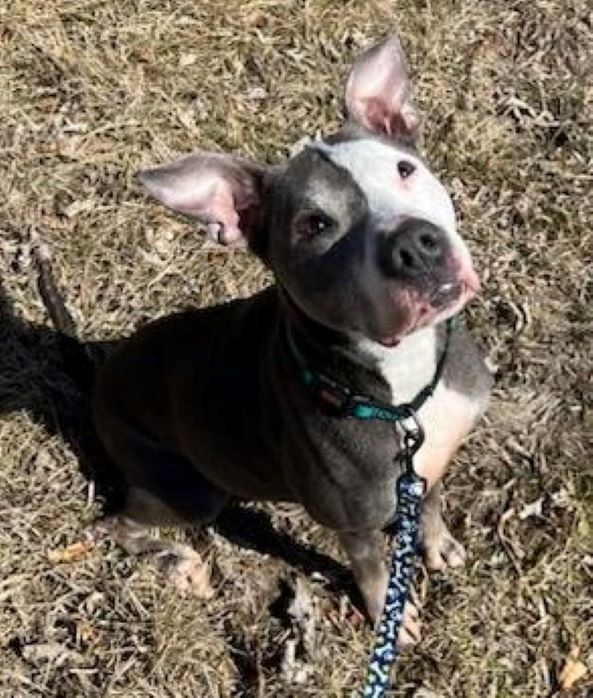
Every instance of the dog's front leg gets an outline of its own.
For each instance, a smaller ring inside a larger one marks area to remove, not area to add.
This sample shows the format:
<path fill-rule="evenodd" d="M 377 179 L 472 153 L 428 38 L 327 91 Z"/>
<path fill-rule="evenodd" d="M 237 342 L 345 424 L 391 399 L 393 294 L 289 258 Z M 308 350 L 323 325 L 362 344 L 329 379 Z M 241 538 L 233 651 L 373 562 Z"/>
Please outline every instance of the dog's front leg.
<path fill-rule="evenodd" d="M 465 549 L 452 535 L 442 517 L 442 484 L 439 480 L 429 491 L 423 503 L 420 538 L 424 553 L 425 563 L 429 570 L 442 570 L 448 567 L 459 567 L 465 563 L 466 555 Z"/>
<path fill-rule="evenodd" d="M 339 532 L 340 542 L 348 556 L 356 582 L 364 599 L 368 614 L 373 623 L 377 624 L 380 619 L 385 601 L 388 578 L 385 556 L 384 534 L 378 530 L 357 532 Z M 409 646 L 417 643 L 420 638 L 420 624 L 418 607 L 414 602 L 409 600 L 406 604 L 398 641 L 401 646 Z"/>

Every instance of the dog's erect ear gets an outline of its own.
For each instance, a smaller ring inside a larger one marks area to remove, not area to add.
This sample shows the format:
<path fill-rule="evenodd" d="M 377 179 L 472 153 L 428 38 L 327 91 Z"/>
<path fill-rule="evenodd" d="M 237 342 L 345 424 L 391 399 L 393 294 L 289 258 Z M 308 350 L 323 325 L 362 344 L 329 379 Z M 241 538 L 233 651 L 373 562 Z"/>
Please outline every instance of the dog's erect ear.
<path fill-rule="evenodd" d="M 261 192 L 264 168 L 257 163 L 237 156 L 213 153 L 197 153 L 157 168 L 140 171 L 138 177 L 152 195 L 173 210 L 195 218 L 204 223 L 210 237 L 224 245 L 239 247 L 244 246 L 250 242 L 260 219 Z"/>
<path fill-rule="evenodd" d="M 420 123 L 420 119 L 411 99 L 405 56 L 398 38 L 394 35 L 387 38 L 361 55 L 354 64 L 347 82 L 345 98 L 348 116 L 369 130 L 393 137 L 413 138 Z"/>

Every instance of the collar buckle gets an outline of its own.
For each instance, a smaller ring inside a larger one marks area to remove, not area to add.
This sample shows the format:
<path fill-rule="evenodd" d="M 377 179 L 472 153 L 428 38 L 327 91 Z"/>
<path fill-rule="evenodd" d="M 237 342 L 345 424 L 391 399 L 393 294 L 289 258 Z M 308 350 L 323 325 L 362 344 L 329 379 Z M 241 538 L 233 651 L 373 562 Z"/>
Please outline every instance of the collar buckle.
<path fill-rule="evenodd" d="M 346 386 L 340 384 L 334 381 L 323 373 L 317 373 L 314 389 L 316 395 L 319 400 L 327 409 L 332 414 L 339 417 L 345 417 L 350 414 L 354 396 L 352 391 Z"/>

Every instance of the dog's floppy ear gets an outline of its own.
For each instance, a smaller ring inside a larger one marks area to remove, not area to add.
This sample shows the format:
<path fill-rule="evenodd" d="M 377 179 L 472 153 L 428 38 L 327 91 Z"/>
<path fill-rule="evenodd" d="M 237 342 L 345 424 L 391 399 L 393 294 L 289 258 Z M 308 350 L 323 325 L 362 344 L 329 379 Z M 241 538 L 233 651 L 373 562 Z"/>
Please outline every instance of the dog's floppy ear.
<path fill-rule="evenodd" d="M 204 223 L 210 237 L 224 245 L 239 247 L 246 246 L 255 234 L 260 217 L 261 189 L 265 169 L 255 162 L 233 155 L 204 152 L 185 157 L 169 164 L 138 172 L 138 178 L 154 197 L 173 210 L 195 218 Z"/>
<path fill-rule="evenodd" d="M 411 99 L 410 90 L 405 56 L 399 40 L 394 34 L 384 40 L 361 55 L 354 63 L 347 82 L 345 97 L 347 112 L 350 117 L 368 129 L 392 137 L 413 138 L 420 123 L 420 119 Z"/>

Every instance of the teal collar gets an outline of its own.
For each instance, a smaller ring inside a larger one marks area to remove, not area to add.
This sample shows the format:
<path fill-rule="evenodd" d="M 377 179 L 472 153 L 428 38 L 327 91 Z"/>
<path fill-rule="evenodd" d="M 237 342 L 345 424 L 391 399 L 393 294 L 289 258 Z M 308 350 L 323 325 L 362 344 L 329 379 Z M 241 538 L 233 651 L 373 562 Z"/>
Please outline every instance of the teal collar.
<path fill-rule="evenodd" d="M 438 360 L 432 380 L 419 392 L 411 402 L 394 405 L 380 401 L 366 395 L 354 393 L 351 388 L 340 383 L 321 371 L 314 369 L 306 359 L 296 344 L 290 325 L 286 326 L 288 346 L 298 368 L 303 382 L 308 387 L 319 402 L 331 413 L 338 417 L 351 418 L 365 421 L 376 420 L 394 423 L 413 417 L 433 393 L 442 375 L 450 343 L 454 320 L 450 319 L 446 323 L 446 333 L 444 347 Z"/>

